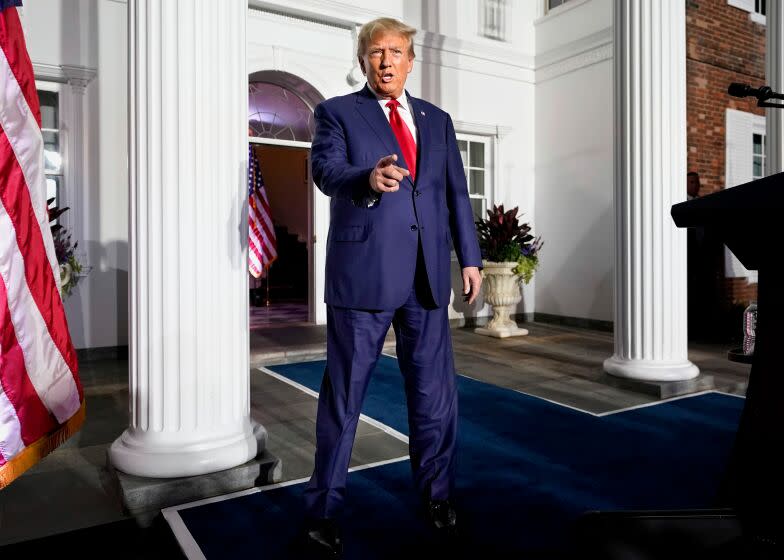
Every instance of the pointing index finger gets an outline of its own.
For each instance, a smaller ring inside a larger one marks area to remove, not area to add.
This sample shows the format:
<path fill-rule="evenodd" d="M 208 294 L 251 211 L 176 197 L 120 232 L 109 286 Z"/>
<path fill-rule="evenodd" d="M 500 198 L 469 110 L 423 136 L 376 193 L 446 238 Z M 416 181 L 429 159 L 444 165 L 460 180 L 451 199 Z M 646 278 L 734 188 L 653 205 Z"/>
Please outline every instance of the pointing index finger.
<path fill-rule="evenodd" d="M 384 157 L 380 159 L 377 165 L 380 167 L 383 167 L 391 165 L 397 160 L 397 156 L 396 154 L 392 154 Z"/>

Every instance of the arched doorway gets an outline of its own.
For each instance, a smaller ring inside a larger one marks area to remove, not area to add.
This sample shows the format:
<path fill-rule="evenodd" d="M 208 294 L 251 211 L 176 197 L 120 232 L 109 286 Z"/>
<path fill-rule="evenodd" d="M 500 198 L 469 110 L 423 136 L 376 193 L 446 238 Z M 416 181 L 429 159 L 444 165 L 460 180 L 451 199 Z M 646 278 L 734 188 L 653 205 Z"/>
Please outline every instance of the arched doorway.
<path fill-rule="evenodd" d="M 265 266 L 261 278 L 251 280 L 251 328 L 265 328 L 314 322 L 315 310 L 313 231 L 313 192 L 309 161 L 311 144 L 314 131 L 313 109 L 324 98 L 312 85 L 296 76 L 283 71 L 266 70 L 250 74 L 249 79 L 249 148 L 256 157 L 268 201 L 269 217 L 274 229 L 276 258 Z"/>

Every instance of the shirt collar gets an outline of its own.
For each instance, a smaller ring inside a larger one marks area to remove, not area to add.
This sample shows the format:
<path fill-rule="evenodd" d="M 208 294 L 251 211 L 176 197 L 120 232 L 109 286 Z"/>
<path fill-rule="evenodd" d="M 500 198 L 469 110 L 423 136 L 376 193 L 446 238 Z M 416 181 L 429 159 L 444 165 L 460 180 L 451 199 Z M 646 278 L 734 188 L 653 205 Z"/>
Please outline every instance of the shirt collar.
<path fill-rule="evenodd" d="M 410 112 L 409 104 L 407 95 L 405 89 L 397 99 L 400 104 L 401 108 L 406 110 Z M 368 88 L 373 94 L 382 106 L 385 108 L 385 105 L 388 100 L 383 98 L 378 95 L 368 83 Z"/>

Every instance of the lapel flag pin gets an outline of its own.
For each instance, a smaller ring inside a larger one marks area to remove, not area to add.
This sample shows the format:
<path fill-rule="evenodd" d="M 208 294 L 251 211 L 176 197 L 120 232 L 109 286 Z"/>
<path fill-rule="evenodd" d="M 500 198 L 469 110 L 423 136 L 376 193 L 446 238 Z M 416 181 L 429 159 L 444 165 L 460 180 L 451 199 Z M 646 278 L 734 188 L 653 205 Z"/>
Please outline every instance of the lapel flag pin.
<path fill-rule="evenodd" d="M 424 116 L 425 116 L 425 112 L 424 111 L 420 111 L 421 115 Z"/>

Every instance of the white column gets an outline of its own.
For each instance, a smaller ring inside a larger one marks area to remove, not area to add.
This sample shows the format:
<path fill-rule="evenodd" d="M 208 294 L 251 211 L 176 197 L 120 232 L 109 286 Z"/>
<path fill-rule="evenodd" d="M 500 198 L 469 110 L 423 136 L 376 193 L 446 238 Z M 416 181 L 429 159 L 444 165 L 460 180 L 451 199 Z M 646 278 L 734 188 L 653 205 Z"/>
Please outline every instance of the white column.
<path fill-rule="evenodd" d="M 119 471 L 150 477 L 173 477 L 203 474 L 236 466 L 252 459 L 263 444 L 263 428 L 255 432 L 249 417 L 249 348 L 247 270 L 247 112 L 246 23 L 247 0 L 208 1 L 204 0 L 129 0 L 129 58 L 130 303 L 130 427 L 111 445 L 110 458 Z"/>
<path fill-rule="evenodd" d="M 686 232 L 675 227 L 670 214 L 671 205 L 686 199 L 686 143 L 685 8 L 682 0 L 616 0 L 614 17 L 615 33 L 615 200 L 615 352 L 604 364 L 606 372 L 621 377 L 658 381 L 684 380 L 697 376 L 699 370 L 687 358 Z"/>
<path fill-rule="evenodd" d="M 767 3 L 766 26 L 766 84 L 776 92 L 784 92 L 784 10 L 780 1 L 772 1 Z M 766 113 L 766 167 L 765 174 L 769 175 L 784 171 L 784 109 L 776 108 L 767 108 Z M 774 100 L 775 104 L 783 101 Z"/>

